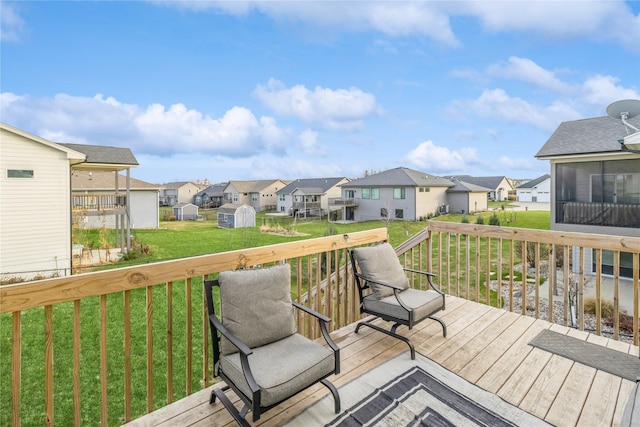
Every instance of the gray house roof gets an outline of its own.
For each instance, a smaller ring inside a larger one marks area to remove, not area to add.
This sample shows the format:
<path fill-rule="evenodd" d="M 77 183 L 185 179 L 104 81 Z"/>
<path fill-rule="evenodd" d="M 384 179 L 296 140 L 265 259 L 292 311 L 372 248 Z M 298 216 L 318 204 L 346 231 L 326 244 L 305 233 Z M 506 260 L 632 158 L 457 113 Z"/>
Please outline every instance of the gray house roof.
<path fill-rule="evenodd" d="M 481 186 L 471 183 L 458 180 L 453 180 L 454 186 L 446 190 L 448 193 L 453 192 L 488 192 L 493 189 Z"/>
<path fill-rule="evenodd" d="M 230 181 L 228 185 L 232 185 L 240 193 L 258 193 L 276 182 L 282 180 L 275 179 L 270 180 L 266 180 L 244 181 Z"/>
<path fill-rule="evenodd" d="M 545 174 L 535 179 L 523 184 L 518 187 L 518 189 L 533 188 L 534 188 L 545 180 L 550 179 L 550 174 Z"/>
<path fill-rule="evenodd" d="M 507 178 L 504 176 L 493 176 L 475 177 L 468 175 L 459 175 L 455 176 L 446 177 L 452 179 L 461 181 L 479 186 L 484 187 L 488 189 L 488 191 L 495 190 L 499 187 L 498 186 Z M 509 182 L 508 178 L 506 182 Z"/>
<path fill-rule="evenodd" d="M 292 194 L 296 189 L 307 195 L 314 194 L 323 194 L 340 182 L 346 178 L 344 177 L 334 177 L 332 178 L 321 178 L 299 179 L 293 181 L 275 193 L 278 194 Z"/>
<path fill-rule="evenodd" d="M 115 188 L 115 177 L 113 171 L 99 171 L 77 170 L 72 173 L 72 188 L 74 191 L 79 190 L 111 190 Z M 130 189 L 153 189 L 158 190 L 160 186 L 143 181 L 130 177 Z M 117 173 L 118 181 L 118 188 L 121 190 L 126 189 L 126 177 Z"/>
<path fill-rule="evenodd" d="M 388 170 L 362 178 L 356 179 L 352 181 L 341 185 L 342 188 L 363 187 L 386 187 L 393 186 L 416 187 L 420 186 L 439 187 L 451 187 L 455 184 L 450 180 L 407 168 L 401 167 Z"/>
<path fill-rule="evenodd" d="M 580 154 L 589 154 L 621 152 L 621 145 L 618 141 L 627 136 L 627 129 L 620 119 L 605 116 L 572 121 L 562 122 L 535 156 L 539 158 Z M 640 127 L 640 115 L 627 121 L 635 127 Z"/>
<path fill-rule="evenodd" d="M 217 183 L 219 184 L 214 184 L 202 190 L 195 194 L 195 196 L 201 196 L 206 194 L 207 195 L 211 197 L 223 197 L 223 192 L 224 188 L 229 184 L 227 183 Z"/>
<path fill-rule="evenodd" d="M 132 152 L 129 148 L 101 146 L 81 144 L 59 143 L 60 145 L 84 154 L 86 155 L 86 161 L 82 164 L 88 166 L 92 164 L 101 165 L 139 166 L 139 164 Z"/>

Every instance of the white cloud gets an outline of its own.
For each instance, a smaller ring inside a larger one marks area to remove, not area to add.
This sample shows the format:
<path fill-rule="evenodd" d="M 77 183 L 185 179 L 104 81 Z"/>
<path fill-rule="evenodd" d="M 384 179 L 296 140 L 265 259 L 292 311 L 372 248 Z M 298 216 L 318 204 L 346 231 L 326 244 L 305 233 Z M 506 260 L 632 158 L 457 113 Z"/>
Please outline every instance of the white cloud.
<path fill-rule="evenodd" d="M 5 122 L 24 129 L 29 129 L 34 133 L 57 142 L 81 142 L 100 145 L 129 146 L 136 153 L 168 155 L 176 153 L 201 153 L 220 154 L 235 157 L 246 157 L 258 153 L 272 151 L 283 151 L 289 138 L 290 131 L 279 127 L 272 117 L 256 118 L 251 111 L 243 107 L 232 107 L 222 117 L 214 118 L 179 103 L 166 107 L 159 104 L 152 104 L 145 108 L 132 104 L 124 104 L 111 97 L 105 98 L 99 94 L 92 98 L 59 94 L 52 98 L 40 98 L 4 93 L 0 97 L 0 110 Z"/>
<path fill-rule="evenodd" d="M 19 12 L 15 3 L 0 2 L 0 41 L 5 42 L 15 42 L 20 41 L 25 31 L 25 22 L 19 14 Z"/>
<path fill-rule="evenodd" d="M 436 146 L 432 141 L 428 140 L 421 143 L 407 154 L 406 160 L 415 166 L 429 173 L 440 173 L 467 170 L 469 166 L 479 163 L 479 156 L 476 148 L 462 148 L 458 150 L 452 150 L 446 147 Z"/>
<path fill-rule="evenodd" d="M 530 59 L 513 56 L 505 63 L 493 64 L 488 69 L 488 74 L 511 79 L 515 79 L 534 84 L 539 87 L 562 93 L 568 93 L 575 89 L 570 85 L 562 81 L 556 77 L 554 72 L 544 69 Z"/>
<path fill-rule="evenodd" d="M 312 92 L 303 85 L 298 85 L 288 88 L 281 82 L 271 78 L 266 85 L 258 85 L 254 92 L 256 97 L 276 114 L 296 117 L 306 123 L 319 125 L 329 129 L 352 130 L 362 128 L 364 119 L 377 113 L 378 109 L 374 95 L 366 93 L 355 87 L 334 90 L 317 86 Z"/>
<path fill-rule="evenodd" d="M 386 35 L 396 37 L 417 36 L 426 36 L 446 45 L 455 46 L 460 45 L 451 28 L 448 15 L 433 2 L 382 2 L 360 1 L 356 2 L 308 1 L 244 1 L 240 2 L 218 1 L 153 1 L 157 3 L 193 10 L 204 10 L 209 9 L 237 16 L 243 16 L 253 11 L 261 13 L 278 22 L 298 25 L 303 28 L 312 27 L 323 30 L 325 39 L 330 36 L 329 31 L 334 33 L 376 31 Z"/>
<path fill-rule="evenodd" d="M 581 97 L 582 101 L 601 108 L 615 101 L 623 99 L 640 99 L 640 92 L 635 88 L 625 88 L 618 85 L 619 79 L 612 76 L 597 75 L 587 79 L 582 86 L 581 92 Z"/>
<path fill-rule="evenodd" d="M 485 90 L 476 100 L 454 101 L 452 109 L 457 112 L 463 111 L 468 115 L 476 115 L 486 118 L 495 119 L 508 122 L 527 124 L 546 131 L 553 131 L 561 121 L 574 120 L 580 118 L 581 114 L 566 103 L 561 101 L 556 101 L 546 107 L 539 106 L 517 97 L 511 97 L 502 89 Z"/>
<path fill-rule="evenodd" d="M 300 133 L 299 138 L 298 136 L 300 148 L 305 155 L 310 156 L 322 156 L 326 155 L 327 151 L 325 147 L 320 146 L 318 142 L 318 133 L 309 129 L 307 129 Z"/>
<path fill-rule="evenodd" d="M 481 20 L 486 29 L 493 31 L 510 31 L 533 32 L 547 38 L 570 37 L 589 37 L 596 41 L 609 40 L 614 40 L 624 45 L 629 49 L 637 52 L 640 48 L 637 42 L 640 38 L 640 16 L 635 15 L 628 5 L 621 1 L 578 1 L 491 1 L 479 1 L 459 3 L 457 13 L 474 15 Z"/>
<path fill-rule="evenodd" d="M 548 39 L 575 37 L 588 37 L 596 41 L 613 40 L 636 52 L 640 51 L 640 15 L 635 15 L 632 9 L 624 1 L 480 1 L 446 2 L 416 1 L 390 2 L 356 1 L 351 2 L 281 1 L 268 2 L 264 1 L 189 1 L 153 1 L 159 3 L 194 10 L 212 10 L 237 16 L 243 16 L 254 11 L 261 13 L 278 22 L 298 25 L 302 28 L 315 28 L 323 30 L 325 38 L 333 36 L 329 33 L 376 31 L 391 37 L 426 36 L 443 45 L 457 47 L 460 43 L 451 26 L 450 17 L 471 16 L 480 21 L 487 31 L 534 33 Z"/>
<path fill-rule="evenodd" d="M 499 164 L 504 168 L 515 171 L 526 171 L 535 169 L 534 162 L 531 158 L 516 158 L 505 156 L 501 156 L 499 160 Z"/>

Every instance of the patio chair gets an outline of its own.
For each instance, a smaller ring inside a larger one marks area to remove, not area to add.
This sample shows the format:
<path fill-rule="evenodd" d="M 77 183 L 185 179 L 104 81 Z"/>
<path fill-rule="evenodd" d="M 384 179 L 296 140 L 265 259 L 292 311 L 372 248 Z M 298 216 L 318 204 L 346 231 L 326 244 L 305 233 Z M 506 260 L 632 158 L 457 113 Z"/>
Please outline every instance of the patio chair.
<path fill-rule="evenodd" d="M 210 403 L 220 400 L 239 425 L 249 426 L 245 418 L 250 409 L 253 414 L 253 422 L 258 421 L 263 413 L 296 394 L 319 382 L 330 390 L 334 398 L 336 414 L 340 412 L 340 400 L 337 388 L 326 378 L 340 372 L 339 348 L 330 337 L 326 327 L 330 319 L 291 300 L 291 274 L 289 264 L 282 264 L 275 267 L 221 272 L 217 281 L 205 281 L 206 292 L 214 359 L 214 376 L 222 378 L 227 386 L 214 389 L 211 394 Z M 328 346 L 324 346 L 297 333 L 294 315 L 294 307 L 315 317 Z M 230 389 L 245 403 L 239 412 L 224 393 Z M 216 315 L 212 291 L 215 286 L 219 286 L 220 304 L 220 319 Z"/>
<path fill-rule="evenodd" d="M 445 338 L 447 334 L 446 324 L 440 319 L 432 316 L 436 313 L 445 309 L 445 295 L 433 285 L 432 279 L 435 275 L 431 273 L 405 268 L 400 263 L 398 257 L 389 243 L 384 243 L 373 246 L 357 248 L 350 251 L 351 263 L 357 285 L 360 302 L 360 312 L 374 315 L 374 319 L 364 320 L 357 324 L 355 332 L 359 331 L 361 327 L 366 326 L 401 340 L 408 344 L 411 351 L 411 358 L 415 360 L 415 349 L 409 339 L 396 333 L 397 329 L 400 325 L 406 325 L 410 329 L 418 323 L 428 318 L 440 322 Z M 424 275 L 429 285 L 429 290 L 423 290 L 410 288 L 407 272 Z M 373 323 L 378 318 L 394 323 L 389 331 Z"/>

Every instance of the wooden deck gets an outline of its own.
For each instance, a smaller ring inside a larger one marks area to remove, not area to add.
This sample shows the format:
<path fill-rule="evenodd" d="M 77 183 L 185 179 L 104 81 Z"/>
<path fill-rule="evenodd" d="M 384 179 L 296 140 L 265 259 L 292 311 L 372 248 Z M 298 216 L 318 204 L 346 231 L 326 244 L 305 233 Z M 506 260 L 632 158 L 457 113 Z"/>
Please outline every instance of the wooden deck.
<path fill-rule="evenodd" d="M 443 339 L 440 325 L 427 320 L 410 331 L 402 326 L 399 331 L 412 339 L 417 351 L 471 382 L 501 397 L 505 400 L 557 426 L 618 426 L 634 383 L 527 345 L 543 329 L 549 329 L 620 351 L 637 355 L 638 348 L 628 344 L 497 309 L 454 297 L 448 297 L 446 310 L 441 316 L 448 326 L 448 337 Z M 357 335 L 351 325 L 333 333 L 334 340 L 341 348 L 341 374 L 330 379 L 339 387 L 409 348 L 403 343 L 366 327 Z M 209 404 L 210 388 L 197 393 L 131 422 L 128 426 L 219 426 L 236 425 L 220 403 Z M 296 396 L 263 415 L 258 425 L 275 426 L 283 424 L 328 393 L 325 387 L 317 386 Z"/>

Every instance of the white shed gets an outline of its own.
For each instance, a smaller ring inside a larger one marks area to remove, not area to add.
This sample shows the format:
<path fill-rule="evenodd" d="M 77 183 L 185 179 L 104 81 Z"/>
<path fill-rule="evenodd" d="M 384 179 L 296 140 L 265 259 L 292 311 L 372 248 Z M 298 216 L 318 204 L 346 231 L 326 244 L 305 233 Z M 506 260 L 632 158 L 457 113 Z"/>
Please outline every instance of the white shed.
<path fill-rule="evenodd" d="M 173 207 L 173 211 L 176 219 L 181 221 L 186 220 L 195 220 L 198 218 L 198 214 L 199 210 L 198 206 L 190 203 L 179 203 Z"/>
<path fill-rule="evenodd" d="M 256 212 L 253 207 L 245 204 L 240 205 L 228 203 L 221 206 L 218 210 L 218 227 L 223 228 L 239 228 L 252 227 L 256 225 Z"/>

